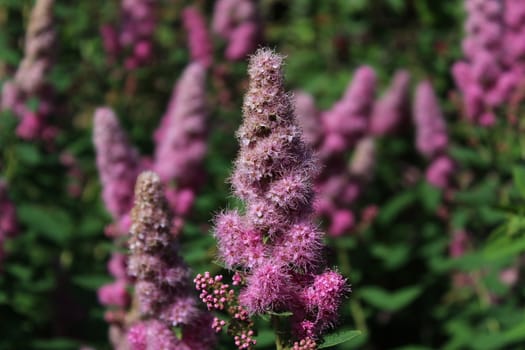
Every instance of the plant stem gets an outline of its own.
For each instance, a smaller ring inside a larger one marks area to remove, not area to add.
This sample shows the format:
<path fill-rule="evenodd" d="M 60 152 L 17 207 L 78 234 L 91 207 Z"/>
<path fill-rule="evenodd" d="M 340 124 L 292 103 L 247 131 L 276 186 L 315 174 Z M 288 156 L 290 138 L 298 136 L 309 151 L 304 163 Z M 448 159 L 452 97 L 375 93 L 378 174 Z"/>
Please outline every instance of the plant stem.
<path fill-rule="evenodd" d="M 364 333 L 368 332 L 365 315 L 361 305 L 358 298 L 355 295 L 350 302 L 350 312 L 355 323 L 357 328 Z M 351 271 L 351 267 L 350 260 L 348 256 L 348 252 L 343 247 L 337 247 L 337 252 L 338 260 L 340 263 L 341 271 L 345 276 L 349 276 Z"/>
<path fill-rule="evenodd" d="M 276 350 L 284 350 L 284 348 L 281 341 L 280 334 L 280 327 L 279 320 L 278 316 L 273 315 L 271 316 L 271 320 L 274 330 L 275 336 L 275 340 Z"/>

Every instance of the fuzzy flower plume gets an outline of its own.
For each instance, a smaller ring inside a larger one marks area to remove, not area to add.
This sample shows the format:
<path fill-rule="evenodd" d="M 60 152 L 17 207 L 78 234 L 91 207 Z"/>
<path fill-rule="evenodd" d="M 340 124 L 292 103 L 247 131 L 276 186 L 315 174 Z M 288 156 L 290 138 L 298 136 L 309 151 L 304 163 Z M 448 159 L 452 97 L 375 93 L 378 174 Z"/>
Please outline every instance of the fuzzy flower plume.
<path fill-rule="evenodd" d="M 25 139 L 33 139 L 37 138 L 49 141 L 53 139 L 56 134 L 56 129 L 48 124 L 48 120 L 53 111 L 54 105 L 54 92 L 47 82 L 46 77 L 53 63 L 57 36 L 54 26 L 54 19 L 53 14 L 54 0 L 37 0 L 30 15 L 28 27 L 26 32 L 24 57 L 17 70 L 13 80 L 5 83 L 2 89 L 2 99 L 0 105 L 4 110 L 11 110 L 20 120 L 16 132 L 19 137 Z M 34 109 L 27 106 L 27 101 L 33 98 L 38 99 L 38 106 Z"/>
<path fill-rule="evenodd" d="M 370 121 L 370 132 L 374 135 L 380 136 L 395 133 L 401 126 L 408 116 L 409 110 L 409 95 L 410 75 L 406 70 L 401 70 L 395 73 L 390 86 L 386 92 L 374 105 Z"/>
<path fill-rule="evenodd" d="M 140 162 L 139 155 L 136 149 L 132 147 L 113 110 L 107 107 L 102 107 L 95 110 L 94 123 L 93 140 L 97 156 L 96 161 L 101 183 L 103 190 L 102 196 L 107 209 L 116 221 L 122 220 L 129 212 L 133 204 L 133 190 L 136 179 L 140 170 Z"/>
<path fill-rule="evenodd" d="M 213 58 L 213 45 L 210 38 L 204 17 L 195 7 L 189 6 L 184 9 L 182 13 L 182 21 L 188 36 L 188 43 L 192 60 L 201 63 L 204 67 L 208 67 L 212 64 Z"/>
<path fill-rule="evenodd" d="M 206 79 L 206 69 L 199 63 L 192 63 L 185 70 L 175 87 L 167 110 L 155 135 L 156 147 L 153 168 L 167 186 L 166 195 L 171 207 L 176 215 L 186 215 L 191 208 L 196 191 L 204 180 L 202 164 L 206 153 L 207 119 L 208 113 L 206 103 L 205 87 Z"/>
<path fill-rule="evenodd" d="M 262 40 L 262 22 L 259 16 L 259 11 L 255 0 L 218 0 L 215 5 L 213 19 L 212 28 L 215 33 L 228 41 L 225 55 L 227 59 L 232 61 L 244 59 L 248 55 L 254 51 Z"/>
<path fill-rule="evenodd" d="M 454 163 L 447 154 L 448 144 L 448 137 L 445 120 L 440 107 L 439 102 L 430 81 L 423 81 L 417 85 L 414 100 L 413 113 L 416 130 L 416 148 L 425 157 L 430 160 L 431 164 L 427 170 L 426 175 L 427 181 L 434 186 L 438 188 L 444 189 L 448 187 L 450 178 L 454 169 Z"/>
<path fill-rule="evenodd" d="M 132 349 L 141 349 L 144 342 L 147 349 L 161 348 L 172 349 L 211 349 L 214 342 L 210 316 L 197 308 L 197 299 L 193 296 L 189 269 L 184 263 L 178 253 L 179 248 L 171 232 L 171 217 L 168 205 L 164 197 L 161 180 L 158 175 L 150 171 L 141 173 L 137 180 L 135 191 L 135 202 L 132 212 L 132 223 L 130 234 L 129 246 L 131 253 L 128 266 L 129 273 L 136 278 L 135 292 L 140 311 L 144 318 L 149 320 L 136 328 L 132 328 L 128 334 L 128 340 L 133 344 L 138 344 Z M 148 332 L 159 332 L 165 336 L 164 342 L 173 347 L 157 347 L 152 344 L 160 339 L 149 339 Z M 183 335 L 183 340 L 177 339 L 170 329 L 175 326 L 190 329 L 192 334 Z M 185 336 L 191 338 L 194 346 L 190 348 L 184 341 Z M 198 322 L 203 327 L 191 327 Z"/>
<path fill-rule="evenodd" d="M 52 59 L 55 50 L 56 34 L 54 27 L 53 10 L 54 0 L 38 0 L 32 10 L 26 35 L 25 48 L 25 55 L 15 76 L 15 83 L 25 92 L 30 93 L 34 93 L 43 87 L 45 75 L 51 67 Z"/>
<path fill-rule="evenodd" d="M 468 120 L 484 126 L 492 125 L 496 120 L 494 110 L 512 101 L 512 97 L 523 84 L 525 80 L 525 3 L 520 0 L 464 0 L 467 16 L 465 27 L 466 35 L 462 44 L 464 59 L 455 63 L 451 69 L 458 88 L 462 96 L 464 112 Z"/>
<path fill-rule="evenodd" d="M 248 91 L 245 96 L 243 107 L 244 121 L 237 133 L 240 149 L 231 180 L 234 193 L 244 201 L 246 209 L 244 213 L 233 211 L 223 213 L 216 219 L 214 233 L 218 241 L 220 257 L 228 268 L 240 270 L 246 283 L 239 296 L 240 304 L 250 313 L 264 313 L 270 311 L 294 311 L 293 326 L 299 338 L 306 333 L 316 337 L 336 320 L 336 313 L 320 312 L 316 301 L 303 295 L 311 288 L 316 288 L 317 272 L 323 270 L 322 249 L 322 233 L 312 221 L 313 181 L 317 174 L 318 166 L 310 148 L 304 143 L 301 130 L 296 120 L 292 95 L 285 91 L 282 69 L 283 57 L 268 49 L 261 49 L 251 58 L 248 72 L 250 80 Z M 334 308 L 338 307 L 346 289 L 346 282 L 338 273 L 330 271 L 344 282 L 340 287 L 326 289 L 326 296 Z M 310 324 L 308 333 L 301 324 Z"/>
<path fill-rule="evenodd" d="M 369 122 L 375 96 L 376 80 L 374 71 L 370 67 L 364 66 L 356 70 L 354 77 L 342 99 L 335 103 L 331 109 L 322 113 L 321 117 L 323 136 L 320 142 L 314 146 L 323 163 L 323 170 L 315 180 L 315 186 L 317 195 L 315 208 L 316 214 L 327 218 L 329 223 L 328 233 L 333 236 L 339 236 L 350 231 L 357 224 L 353 212 L 350 208 L 356 201 L 361 194 L 365 179 L 371 177 L 369 173 L 363 178 L 362 172 L 372 171 L 374 160 L 374 141 L 365 137 L 369 127 Z M 355 148 L 353 161 L 349 168 L 346 164 L 348 155 Z"/>
<path fill-rule="evenodd" d="M 121 0 L 121 10 L 120 23 L 115 26 L 108 24 L 102 26 L 100 30 L 106 52 L 110 61 L 115 61 L 118 55 L 125 50 L 129 51 L 124 59 L 124 64 L 127 70 L 132 70 L 149 63 L 153 56 L 153 48 L 152 41 L 157 19 L 155 13 L 157 4 L 157 0 Z"/>
<path fill-rule="evenodd" d="M 346 168 L 344 165 L 346 160 L 342 157 L 332 158 L 327 164 L 328 165 L 316 182 L 317 192 L 316 205 L 315 209 L 317 214 L 327 217 L 329 222 L 329 226 L 328 233 L 333 236 L 341 236 L 356 226 L 356 219 L 353 212 L 350 208 L 358 199 L 366 185 L 373 176 L 375 168 L 376 159 L 375 152 L 375 139 L 369 135 L 360 139 L 355 146 L 351 160 Z"/>
<path fill-rule="evenodd" d="M 2 266 L 2 262 L 4 255 L 3 246 L 6 240 L 16 235 L 18 231 L 18 226 L 15 207 L 9 198 L 7 192 L 7 187 L 6 183 L 0 180 L 0 271 Z"/>
<path fill-rule="evenodd" d="M 138 152 L 132 147 L 114 112 L 109 107 L 100 107 L 95 112 L 94 119 L 93 140 L 97 157 L 97 163 L 102 189 L 102 197 L 108 212 L 112 215 L 114 223 L 106 227 L 106 234 L 113 237 L 119 236 L 127 233 L 129 215 L 133 202 L 132 192 L 140 167 Z M 116 349 L 121 347 L 126 311 L 131 303 L 131 296 L 127 290 L 131 281 L 126 272 L 127 259 L 124 255 L 114 252 L 108 264 L 108 270 L 115 280 L 98 288 L 98 298 L 100 303 L 108 308 L 105 314 L 105 319 L 110 325 L 110 338 Z"/>
<path fill-rule="evenodd" d="M 414 99 L 414 108 L 413 112 L 416 129 L 416 147 L 419 152 L 426 157 L 431 158 L 444 151 L 448 146 L 448 136 L 445 121 L 437 97 L 431 84 L 428 80 L 420 83 L 417 87 Z"/>
<path fill-rule="evenodd" d="M 298 122 L 302 129 L 304 138 L 307 143 L 315 149 L 319 144 L 323 137 L 323 131 L 319 126 L 321 122 L 320 118 L 321 114 L 317 108 L 313 96 L 306 92 L 302 91 L 297 91 L 294 93 L 295 101 L 295 108 Z"/>
<path fill-rule="evenodd" d="M 354 77 L 343 97 L 329 110 L 323 113 L 322 120 L 325 136 L 323 143 L 319 150 L 319 154 L 323 159 L 330 157 L 335 154 L 339 154 L 351 148 L 359 138 L 365 134 L 368 128 L 368 120 L 373 106 L 376 84 L 376 77 L 373 69 L 367 66 L 363 66 L 356 70 Z"/>
<path fill-rule="evenodd" d="M 170 107 L 163 118 L 164 122 L 161 126 L 164 130 L 158 137 L 154 164 L 154 168 L 164 182 L 175 181 L 181 186 L 189 185 L 201 176 L 202 171 L 200 167 L 206 151 L 206 132 L 207 112 L 205 91 L 206 73 L 204 67 L 198 63 L 192 63 L 186 69 L 175 87 Z"/>

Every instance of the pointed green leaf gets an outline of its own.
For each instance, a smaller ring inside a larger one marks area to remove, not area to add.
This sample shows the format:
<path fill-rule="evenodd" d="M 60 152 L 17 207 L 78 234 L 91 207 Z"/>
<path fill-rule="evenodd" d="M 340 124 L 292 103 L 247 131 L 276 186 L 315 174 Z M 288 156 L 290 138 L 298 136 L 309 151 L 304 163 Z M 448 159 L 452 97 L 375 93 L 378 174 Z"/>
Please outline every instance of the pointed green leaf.
<path fill-rule="evenodd" d="M 55 207 L 28 204 L 19 206 L 18 211 L 20 221 L 29 227 L 57 243 L 62 244 L 70 238 L 72 237 L 73 229 L 73 223 L 67 213 L 62 209 Z"/>
<path fill-rule="evenodd" d="M 344 343 L 353 339 L 361 335 L 361 331 L 353 330 L 344 330 L 338 332 L 327 335 L 324 337 L 324 341 L 318 346 L 318 349 L 322 349 L 332 347 Z"/>
<path fill-rule="evenodd" d="M 525 167 L 521 166 L 517 166 L 513 168 L 513 180 L 521 196 L 525 197 Z"/>
<path fill-rule="evenodd" d="M 270 315 L 280 317 L 289 317 L 293 315 L 293 313 L 289 311 L 282 312 L 278 312 L 268 311 L 270 312 L 266 312 Z"/>
<path fill-rule="evenodd" d="M 414 287 L 409 287 L 399 290 L 393 292 L 387 291 L 377 287 L 362 287 L 359 292 L 361 297 L 370 304 L 380 309 L 391 311 L 396 311 L 401 309 L 408 305 L 412 302 L 421 294 L 422 290 L 419 286 L 412 286 Z"/>

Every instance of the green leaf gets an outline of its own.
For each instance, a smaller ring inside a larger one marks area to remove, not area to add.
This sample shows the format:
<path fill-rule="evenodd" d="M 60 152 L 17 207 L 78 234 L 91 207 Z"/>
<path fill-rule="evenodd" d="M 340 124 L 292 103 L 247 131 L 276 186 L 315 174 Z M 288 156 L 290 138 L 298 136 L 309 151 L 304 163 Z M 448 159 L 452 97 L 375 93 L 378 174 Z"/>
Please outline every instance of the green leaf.
<path fill-rule="evenodd" d="M 396 196 L 385 204 L 381 209 L 378 217 L 378 221 L 384 224 L 389 223 L 394 219 L 415 200 L 415 193 L 407 191 L 400 194 Z"/>
<path fill-rule="evenodd" d="M 318 349 L 322 349 L 332 347 L 349 341 L 361 335 L 361 331 L 353 330 L 345 330 L 327 335 L 323 338 L 324 340 L 318 347 Z"/>
<path fill-rule="evenodd" d="M 281 317 L 289 317 L 293 315 L 293 312 L 288 311 L 282 312 L 276 312 L 271 311 L 267 312 L 269 315 Z"/>
<path fill-rule="evenodd" d="M 18 279 L 25 282 L 29 281 L 32 277 L 33 273 L 31 267 L 18 264 L 10 263 L 12 264 L 7 264 L 5 268 L 7 272 L 14 276 Z"/>
<path fill-rule="evenodd" d="M 458 191 L 455 196 L 455 199 L 461 204 L 466 204 L 471 205 L 475 207 L 482 205 L 489 205 L 493 203 L 494 199 L 500 185 L 498 180 L 494 178 L 489 178 L 476 186 L 467 190 Z"/>
<path fill-rule="evenodd" d="M 452 158 L 456 160 L 456 161 L 464 166 L 485 166 L 490 162 L 486 158 L 482 156 L 477 148 L 464 148 L 452 146 L 450 147 L 450 151 Z"/>
<path fill-rule="evenodd" d="M 39 99 L 35 97 L 31 97 L 26 101 L 26 105 L 31 111 L 36 112 L 38 109 L 40 103 Z"/>
<path fill-rule="evenodd" d="M 520 239 L 505 239 L 499 240 L 493 244 L 486 247 L 483 251 L 483 257 L 488 260 L 497 260 L 512 256 L 516 256 L 524 251 L 525 251 L 525 237 Z"/>
<path fill-rule="evenodd" d="M 80 275 L 73 277 L 72 282 L 76 285 L 89 290 L 95 290 L 97 289 L 106 283 L 110 282 L 111 280 L 110 276 L 99 274 L 101 275 Z"/>
<path fill-rule="evenodd" d="M 18 209 L 18 213 L 20 221 L 32 229 L 44 235 L 48 238 L 62 245 L 66 241 L 72 236 L 73 230 L 73 224 L 69 215 L 64 211 L 58 208 L 35 205 L 27 204 L 29 205 L 20 205 Z"/>
<path fill-rule="evenodd" d="M 268 347 L 275 344 L 275 335 L 273 331 L 267 329 L 258 333 L 257 337 L 256 335 L 257 346 L 261 348 Z"/>
<path fill-rule="evenodd" d="M 507 343 L 512 343 L 525 340 L 525 322 L 523 322 L 506 331 L 504 333 L 505 338 Z"/>
<path fill-rule="evenodd" d="M 391 311 L 396 311 L 401 309 L 413 302 L 422 292 L 422 288 L 418 286 L 409 287 L 392 292 L 387 291 L 380 288 L 371 286 L 372 287 L 364 287 L 360 289 L 359 294 L 366 302 L 380 309 Z"/>
<path fill-rule="evenodd" d="M 378 244 L 371 247 L 371 251 L 373 255 L 383 260 L 383 261 L 387 268 L 391 269 L 396 268 L 400 266 L 406 262 L 410 254 L 410 247 L 405 244 L 395 245 L 397 246 L 387 245 Z"/>
<path fill-rule="evenodd" d="M 397 13 L 401 13 L 405 10 L 406 6 L 405 1 L 403 0 L 387 0 L 388 5 Z"/>
<path fill-rule="evenodd" d="M 37 164 L 40 160 L 40 154 L 38 148 L 33 144 L 19 144 L 15 146 L 15 155 L 21 162 L 29 165 L 33 165 Z"/>
<path fill-rule="evenodd" d="M 54 339 L 46 339 L 34 340 L 31 345 L 32 345 L 32 349 L 39 350 L 47 350 L 45 349 L 54 350 L 76 349 L 80 346 L 78 342 L 70 339 L 64 338 L 56 338 Z"/>
<path fill-rule="evenodd" d="M 523 166 L 515 166 L 512 171 L 514 184 L 515 184 L 518 190 L 522 197 L 525 197 L 525 167 Z"/>
<path fill-rule="evenodd" d="M 208 251 L 203 248 L 195 249 L 189 249 L 190 245 L 183 245 L 183 249 L 182 249 L 184 260 L 190 264 L 198 263 L 199 262 L 206 261 L 209 256 Z"/>
<path fill-rule="evenodd" d="M 436 188 L 425 182 L 422 185 L 420 191 L 421 200 L 425 208 L 430 212 L 435 212 L 442 200 L 442 192 L 440 189 Z"/>

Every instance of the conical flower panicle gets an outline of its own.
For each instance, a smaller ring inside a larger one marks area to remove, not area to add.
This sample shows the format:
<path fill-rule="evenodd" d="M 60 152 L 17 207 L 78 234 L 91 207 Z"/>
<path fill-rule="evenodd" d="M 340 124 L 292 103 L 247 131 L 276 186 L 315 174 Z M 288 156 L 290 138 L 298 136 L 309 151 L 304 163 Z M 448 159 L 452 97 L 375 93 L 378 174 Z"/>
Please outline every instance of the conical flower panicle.
<path fill-rule="evenodd" d="M 234 61 L 243 59 L 254 51 L 260 43 L 262 39 L 262 23 L 257 6 L 257 1 L 253 0 L 218 0 L 215 4 L 212 25 L 212 31 L 228 41 L 225 56 L 228 60 Z"/>
<path fill-rule="evenodd" d="M 455 63 L 452 67 L 452 74 L 462 98 L 463 112 L 468 120 L 483 126 L 493 125 L 496 121 L 495 110 L 508 104 L 512 106 L 512 102 L 522 85 L 525 78 L 525 64 L 523 60 L 525 53 L 525 48 L 523 44 L 525 37 L 525 2 L 518 0 L 464 0 L 464 6 L 467 14 L 464 26 L 465 36 L 462 42 L 463 59 Z"/>
<path fill-rule="evenodd" d="M 445 189 L 449 186 L 450 178 L 454 169 L 454 163 L 448 155 L 448 134 L 446 128 L 446 123 L 433 88 L 429 81 L 423 81 L 417 86 L 414 101 L 413 114 L 416 127 L 416 149 L 431 162 L 426 171 L 426 178 L 429 183 L 438 188 Z"/>
<path fill-rule="evenodd" d="M 142 172 L 137 179 L 135 187 L 135 193 L 134 206 L 131 212 L 132 224 L 130 231 L 131 236 L 129 246 L 130 250 L 132 254 L 155 254 L 158 252 L 163 252 L 173 241 L 169 227 L 171 223 L 171 215 L 163 194 L 162 185 L 155 173 L 151 172 Z"/>
<path fill-rule="evenodd" d="M 401 70 L 396 72 L 388 89 L 385 93 L 379 100 L 375 102 L 371 115 L 370 124 L 370 132 L 374 135 L 380 136 L 394 133 L 400 128 L 409 115 L 409 95 L 410 75 L 406 70 Z"/>
<path fill-rule="evenodd" d="M 124 56 L 124 67 L 129 70 L 133 70 L 141 66 L 147 65 L 152 61 L 153 55 L 153 37 L 157 22 L 156 12 L 159 1 L 155 0 L 122 0 L 120 3 L 120 14 L 119 21 L 116 25 L 108 24 L 101 25 L 100 32 L 109 63 L 115 63 L 122 53 Z"/>
<path fill-rule="evenodd" d="M 416 127 L 416 146 L 418 151 L 426 157 L 432 157 L 446 149 L 448 145 L 448 138 L 445 121 L 437 97 L 431 84 L 429 81 L 423 81 L 417 86 L 414 99 L 414 106 L 413 114 Z"/>
<path fill-rule="evenodd" d="M 175 181 L 178 187 L 191 186 L 203 179 L 201 166 L 206 152 L 207 111 L 205 91 L 206 73 L 204 66 L 198 63 L 192 63 L 185 70 L 176 85 L 167 111 L 162 120 L 161 126 L 164 130 L 158 130 L 156 140 L 157 144 L 155 152 L 154 169 L 165 183 Z"/>
<path fill-rule="evenodd" d="M 193 61 L 199 62 L 201 64 L 205 67 L 209 67 L 213 61 L 213 44 L 209 35 L 206 23 L 205 18 L 199 11 L 198 9 L 192 6 L 187 6 L 182 12 L 182 19 L 184 27 L 187 32 L 187 40 L 191 57 Z"/>
<path fill-rule="evenodd" d="M 252 58 L 249 69 L 250 83 L 243 105 L 244 121 L 237 133 L 240 146 L 239 156 L 236 162 L 232 183 L 236 194 L 247 201 L 247 214 L 253 224 L 260 229 L 276 231 L 285 223 L 291 223 L 310 211 L 313 196 L 312 181 L 316 173 L 317 164 L 313 161 L 312 152 L 303 142 L 300 128 L 296 124 L 291 96 L 284 89 L 284 83 L 281 70 L 282 58 L 269 51 L 261 50 Z"/>
<path fill-rule="evenodd" d="M 25 40 L 25 55 L 16 73 L 14 81 L 21 90 L 28 94 L 37 92 L 45 83 L 45 75 L 51 66 L 55 52 L 56 36 L 56 32 L 54 28 L 54 18 L 53 14 L 54 0 L 37 0 L 31 14 Z"/>
<path fill-rule="evenodd" d="M 166 329 L 166 342 L 176 344 L 167 349 L 211 349 L 214 342 L 210 315 L 198 309 L 196 297 L 193 293 L 189 269 L 178 254 L 179 248 L 171 231 L 171 214 L 163 192 L 163 185 L 159 176 L 151 171 L 146 171 L 139 175 L 135 189 L 135 201 L 132 213 L 132 224 L 130 232 L 129 246 L 131 253 L 128 266 L 129 273 L 136 278 L 135 292 L 142 316 L 150 320 L 138 324 L 131 328 L 128 334 L 128 338 L 134 349 L 140 349 L 141 342 L 146 342 L 151 349 L 156 339 L 147 339 L 152 327 Z M 184 331 L 192 334 L 183 334 L 183 340 L 177 339 L 169 329 L 173 326 L 182 326 Z M 198 323 L 201 327 L 192 327 Z M 193 345 L 186 343 L 185 338 Z"/>
<path fill-rule="evenodd" d="M 376 78 L 374 70 L 370 67 L 366 66 L 362 66 L 357 69 L 351 82 L 342 98 L 334 104 L 332 108 L 322 114 L 322 123 L 325 134 L 324 140 L 319 150 L 320 156 L 325 159 L 340 155 L 351 148 L 366 132 L 368 128 L 369 116 L 372 110 L 375 95 L 376 83 Z"/>
<path fill-rule="evenodd" d="M 55 92 L 52 86 L 47 81 L 46 77 L 52 66 L 56 50 L 57 35 L 54 24 L 55 20 L 53 14 L 54 0 L 37 0 L 31 12 L 25 39 L 25 49 L 24 56 L 12 80 L 6 81 L 2 87 L 0 106 L 2 110 L 11 110 L 20 120 L 16 130 L 17 136 L 23 139 L 39 139 L 50 142 L 56 138 L 57 128 L 49 124 L 49 119 L 56 109 Z M 26 103 L 32 98 L 37 98 L 39 102 L 37 110 L 32 110 Z"/>
<path fill-rule="evenodd" d="M 182 261 L 178 255 L 178 247 L 170 231 L 171 215 L 162 190 L 162 184 L 159 177 L 154 172 L 144 172 L 138 176 L 135 192 L 135 202 L 132 212 L 132 225 L 130 231 L 129 247 L 131 252 L 128 270 L 131 275 L 137 277 L 137 293 L 142 312 L 147 315 L 152 315 L 174 325 L 191 322 L 192 312 L 187 313 L 188 319 L 181 320 L 171 317 L 175 315 L 164 314 L 179 300 L 184 299 L 190 295 L 189 291 L 188 268 Z M 197 313 L 197 308 L 193 312 Z"/>
<path fill-rule="evenodd" d="M 133 190 L 136 178 L 140 170 L 140 161 L 138 152 L 130 143 L 124 131 L 121 127 L 115 114 L 112 109 L 103 106 L 95 111 L 94 121 L 93 140 L 96 152 L 96 162 L 103 190 L 102 196 L 107 209 L 116 221 L 122 220 L 129 212 L 133 203 Z"/>
<path fill-rule="evenodd" d="M 295 101 L 295 108 L 297 116 L 297 120 L 302 129 L 304 138 L 307 143 L 308 144 L 315 149 L 319 146 L 319 144 L 323 137 L 323 130 L 319 126 L 321 122 L 320 117 L 321 113 L 317 108 L 313 96 L 306 92 L 302 91 L 297 91 L 294 93 Z"/>
<path fill-rule="evenodd" d="M 317 174 L 318 166 L 310 148 L 304 142 L 301 130 L 296 121 L 292 96 L 284 90 L 283 57 L 268 49 L 261 49 L 251 58 L 248 72 L 250 81 L 243 105 L 243 123 L 237 133 L 240 149 L 231 180 L 235 194 L 244 200 L 246 209 L 244 213 L 233 211 L 223 213 L 216 218 L 214 232 L 218 241 L 220 257 L 229 268 L 244 271 L 247 286 L 242 289 L 239 298 L 241 305 L 252 313 L 263 313 L 269 311 L 294 310 L 293 322 L 295 330 L 300 337 L 308 333 L 300 324 L 307 321 L 311 323 L 309 335 L 317 335 L 336 319 L 336 314 L 329 312 L 319 314 L 313 300 L 302 297 L 303 293 L 312 286 L 318 273 L 323 270 L 322 247 L 322 233 L 312 221 L 313 179 Z M 338 307 L 344 292 L 341 288 L 332 288 L 326 292 L 333 300 L 333 307 Z"/>
<path fill-rule="evenodd" d="M 315 186 L 317 195 L 315 203 L 315 213 L 328 219 L 329 225 L 328 233 L 333 236 L 338 236 L 344 234 L 354 227 L 356 221 L 350 207 L 360 195 L 363 185 L 359 175 L 352 173 L 346 164 L 348 154 L 365 136 L 369 129 L 370 118 L 373 110 L 376 87 L 376 78 L 374 70 L 368 66 L 362 66 L 357 69 L 342 98 L 329 109 L 321 114 L 322 138 L 314 145 L 323 163 L 322 172 L 315 178 Z M 366 159 L 365 154 L 366 147 L 362 147 L 362 152 L 355 152 L 357 162 L 354 163 L 354 170 L 365 165 L 364 159 L 373 163 L 373 159 Z M 372 147 L 368 147 L 369 152 Z"/>

